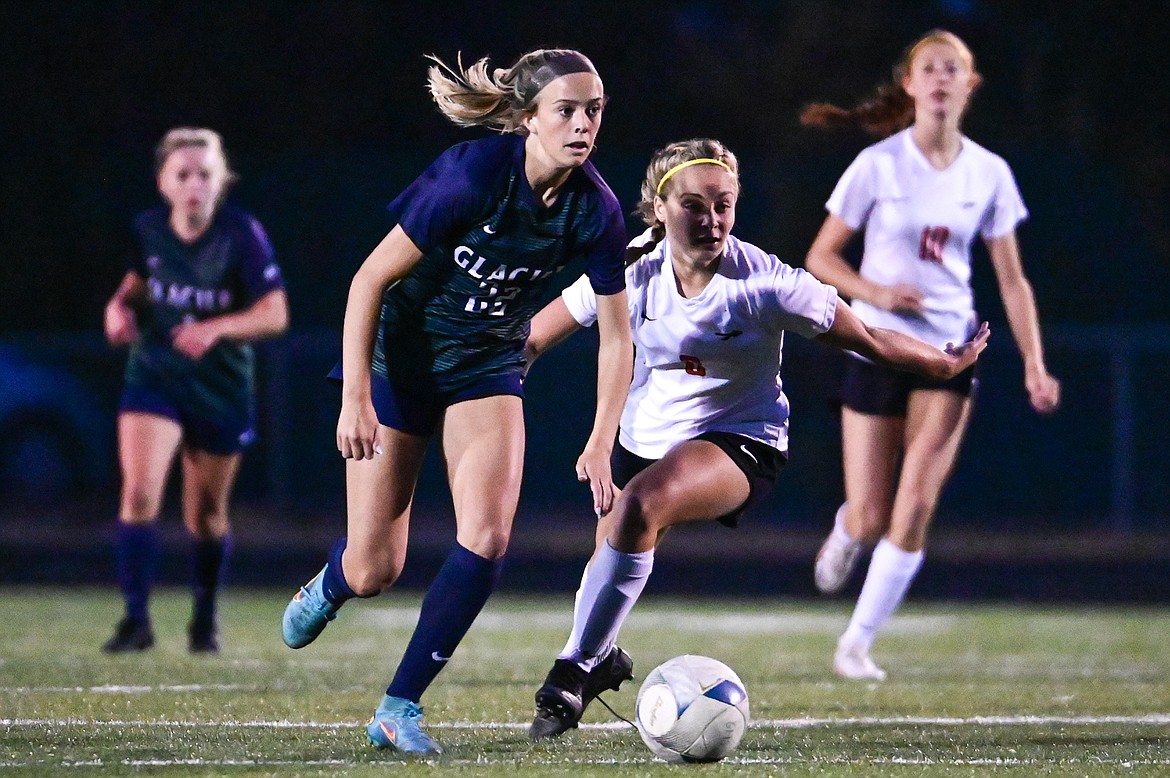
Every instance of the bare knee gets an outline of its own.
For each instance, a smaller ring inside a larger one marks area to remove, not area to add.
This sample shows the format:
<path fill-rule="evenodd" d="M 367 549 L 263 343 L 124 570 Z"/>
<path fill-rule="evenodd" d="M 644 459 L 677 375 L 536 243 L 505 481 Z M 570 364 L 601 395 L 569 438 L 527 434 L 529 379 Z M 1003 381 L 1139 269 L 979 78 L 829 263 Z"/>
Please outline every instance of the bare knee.
<path fill-rule="evenodd" d="M 618 541 L 614 544 L 617 550 L 631 553 L 645 550 L 654 546 L 659 534 L 668 524 L 666 513 L 660 508 L 667 502 L 667 496 L 661 493 L 662 489 L 633 486 L 622 493 L 615 508 L 615 520 L 613 537 Z"/>
<path fill-rule="evenodd" d="M 230 522 L 226 509 L 204 511 L 185 517 L 185 526 L 191 535 L 201 540 L 225 537 L 230 531 Z"/>
<path fill-rule="evenodd" d="M 208 492 L 195 495 L 186 506 L 184 521 L 187 530 L 195 537 L 201 539 L 219 538 L 227 535 L 230 530 L 228 507 L 225 499 L 219 495 Z"/>
<path fill-rule="evenodd" d="M 457 539 L 460 545 L 475 554 L 489 560 L 494 560 L 504 557 L 510 541 L 510 530 L 503 528 L 479 528 L 468 532 L 458 532 Z"/>
<path fill-rule="evenodd" d="M 131 523 L 139 523 L 156 518 L 161 508 L 161 496 L 156 494 L 151 490 L 129 485 L 123 491 L 121 502 L 121 518 L 125 521 Z"/>
<path fill-rule="evenodd" d="M 356 549 L 351 545 L 346 548 L 342 558 L 342 566 L 345 579 L 351 590 L 359 597 L 367 597 L 376 595 L 393 585 L 400 575 L 405 561 L 404 556 L 381 551 L 365 551 Z"/>

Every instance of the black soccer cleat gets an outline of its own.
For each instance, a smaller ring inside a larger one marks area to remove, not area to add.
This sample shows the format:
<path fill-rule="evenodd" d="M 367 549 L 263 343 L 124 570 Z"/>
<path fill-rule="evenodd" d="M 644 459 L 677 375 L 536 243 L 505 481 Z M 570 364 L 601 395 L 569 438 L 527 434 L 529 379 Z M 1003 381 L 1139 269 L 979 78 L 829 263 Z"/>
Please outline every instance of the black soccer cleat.
<path fill-rule="evenodd" d="M 114 634 L 102 645 L 101 650 L 106 653 L 126 653 L 143 651 L 150 648 L 154 645 L 154 635 L 149 621 L 140 621 L 127 618 L 122 619 L 116 626 Z"/>
<path fill-rule="evenodd" d="M 193 654 L 218 654 L 220 649 L 217 637 L 217 628 L 214 620 L 195 619 L 188 625 L 188 651 Z"/>
<path fill-rule="evenodd" d="M 585 709 L 598 695 L 607 690 L 617 691 L 622 683 L 633 678 L 631 656 L 615 645 L 606 657 L 587 674 L 575 663 L 561 659 L 556 660 L 545 681 L 535 695 L 536 713 L 529 731 L 530 738 L 535 741 L 558 736 L 570 729 L 577 727 Z"/>

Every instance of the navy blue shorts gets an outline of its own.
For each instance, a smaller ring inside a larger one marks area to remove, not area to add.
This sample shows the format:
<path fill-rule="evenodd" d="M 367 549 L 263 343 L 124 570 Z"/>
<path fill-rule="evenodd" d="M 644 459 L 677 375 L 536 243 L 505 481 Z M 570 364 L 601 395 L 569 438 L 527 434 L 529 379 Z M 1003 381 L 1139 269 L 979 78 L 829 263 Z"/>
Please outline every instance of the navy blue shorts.
<path fill-rule="evenodd" d="M 484 377 L 454 392 L 427 393 L 413 392 L 390 381 L 379 373 L 371 372 L 371 395 L 374 408 L 380 424 L 409 434 L 428 437 L 435 432 L 447 408 L 459 402 L 499 395 L 513 395 L 524 398 L 522 375 L 518 373 Z M 342 377 L 340 364 L 330 372 L 328 378 L 340 383 Z"/>
<path fill-rule="evenodd" d="M 157 415 L 173 420 L 182 427 L 184 444 L 191 448 L 218 455 L 230 455 L 239 453 L 257 439 L 254 408 L 250 404 L 238 413 L 227 416 L 215 417 L 194 413 L 159 389 L 130 383 L 124 386 L 119 405 L 119 412 L 133 412 Z"/>
<path fill-rule="evenodd" d="M 746 436 L 728 432 L 712 431 L 697 435 L 693 440 L 705 440 L 718 446 L 743 471 L 749 482 L 749 496 L 745 503 L 732 512 L 714 519 L 720 523 L 732 528 L 737 527 L 740 516 L 749 508 L 763 500 L 772 490 L 787 459 L 786 455 L 773 447 Z M 659 460 L 647 459 L 634 454 L 617 442 L 611 457 L 611 468 L 615 484 L 623 489 L 633 477 Z"/>
<path fill-rule="evenodd" d="M 975 364 L 953 378 L 943 381 L 929 379 L 919 375 L 887 367 L 849 356 L 846 361 L 840 399 L 841 404 L 859 413 L 867 415 L 905 417 L 910 393 L 916 390 L 940 390 L 952 392 L 964 397 L 974 396 L 978 383 Z"/>

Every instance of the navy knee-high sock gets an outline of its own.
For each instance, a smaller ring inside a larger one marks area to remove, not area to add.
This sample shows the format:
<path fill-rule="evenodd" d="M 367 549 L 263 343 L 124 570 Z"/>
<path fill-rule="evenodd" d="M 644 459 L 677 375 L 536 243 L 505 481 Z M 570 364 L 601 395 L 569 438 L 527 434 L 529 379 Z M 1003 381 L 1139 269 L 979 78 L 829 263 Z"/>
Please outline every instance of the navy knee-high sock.
<path fill-rule="evenodd" d="M 148 599 L 155 575 L 161 550 L 158 531 L 154 521 L 132 524 L 119 521 L 117 530 L 116 569 L 118 582 L 124 598 L 127 618 L 137 622 L 148 622 Z"/>
<path fill-rule="evenodd" d="M 502 559 L 488 560 L 456 544 L 424 597 L 418 623 L 394 677 L 386 693 L 416 702 L 445 665 L 479 613 L 497 584 L 503 565 Z"/>
<path fill-rule="evenodd" d="M 347 583 L 342 566 L 342 555 L 347 545 L 347 538 L 343 537 L 336 541 L 331 551 L 328 562 L 323 574 L 322 587 L 325 598 L 335 605 L 339 606 L 348 600 L 357 596 Z"/>
<path fill-rule="evenodd" d="M 194 601 L 193 618 L 196 623 L 205 624 L 213 623 L 216 615 L 216 599 L 226 561 L 231 549 L 231 536 L 220 538 L 195 539 L 194 544 L 193 567 L 193 587 Z"/>

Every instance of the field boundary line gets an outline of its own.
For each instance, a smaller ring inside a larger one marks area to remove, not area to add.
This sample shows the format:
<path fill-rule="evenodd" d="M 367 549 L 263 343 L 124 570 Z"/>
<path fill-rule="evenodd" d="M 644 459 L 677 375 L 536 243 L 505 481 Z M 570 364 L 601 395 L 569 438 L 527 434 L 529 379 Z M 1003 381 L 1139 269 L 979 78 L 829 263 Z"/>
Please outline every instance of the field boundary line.
<path fill-rule="evenodd" d="M 1087 726 L 1107 724 L 1150 725 L 1170 725 L 1170 713 L 1161 714 L 1079 716 L 1034 715 L 951 717 L 903 716 L 879 717 L 842 717 L 774 719 L 752 720 L 751 729 L 803 729 L 819 727 L 880 726 L 918 725 L 923 726 L 1026 726 L 1049 725 Z M 99 720 L 76 718 L 54 719 L 19 718 L 2 718 L 0 727 L 56 727 L 79 726 L 128 727 L 160 726 L 167 727 L 213 727 L 251 729 L 265 728 L 282 729 L 341 729 L 360 726 L 358 721 L 329 722 L 278 720 L 245 721 L 149 720 Z M 445 722 L 428 723 L 432 729 L 455 729 L 516 730 L 529 728 L 528 722 L 457 721 Z M 629 724 L 622 722 L 581 723 L 581 729 L 616 730 L 629 728 Z"/>

